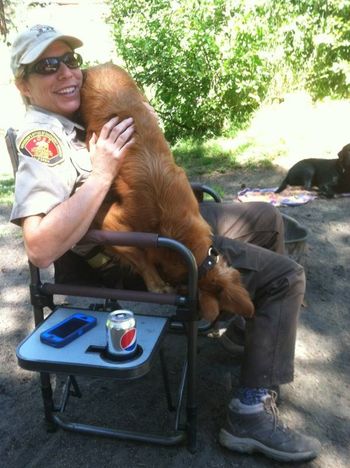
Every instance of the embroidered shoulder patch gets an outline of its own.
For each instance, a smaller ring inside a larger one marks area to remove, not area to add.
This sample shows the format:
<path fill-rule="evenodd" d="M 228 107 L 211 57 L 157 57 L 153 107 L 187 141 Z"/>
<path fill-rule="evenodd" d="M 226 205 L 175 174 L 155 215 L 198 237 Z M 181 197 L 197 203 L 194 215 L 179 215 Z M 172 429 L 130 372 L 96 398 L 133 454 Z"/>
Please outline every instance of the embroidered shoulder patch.
<path fill-rule="evenodd" d="M 19 149 L 22 154 L 32 157 L 43 163 L 53 166 L 63 161 L 63 152 L 59 141 L 54 134 L 46 130 L 36 130 L 25 135 L 19 144 Z"/>

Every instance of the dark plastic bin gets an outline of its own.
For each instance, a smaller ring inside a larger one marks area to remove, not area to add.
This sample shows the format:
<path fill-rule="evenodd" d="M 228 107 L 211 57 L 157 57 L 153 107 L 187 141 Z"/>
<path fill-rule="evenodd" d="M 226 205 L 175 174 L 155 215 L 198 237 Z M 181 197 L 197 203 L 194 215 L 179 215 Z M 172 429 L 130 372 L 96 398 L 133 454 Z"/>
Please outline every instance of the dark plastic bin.
<path fill-rule="evenodd" d="M 299 263 L 304 263 L 302 258 L 306 250 L 308 233 L 306 227 L 301 224 L 294 218 L 283 213 L 282 212 L 282 216 L 284 221 L 285 233 L 285 237 L 284 241 L 286 250 L 289 256 L 294 260 Z"/>

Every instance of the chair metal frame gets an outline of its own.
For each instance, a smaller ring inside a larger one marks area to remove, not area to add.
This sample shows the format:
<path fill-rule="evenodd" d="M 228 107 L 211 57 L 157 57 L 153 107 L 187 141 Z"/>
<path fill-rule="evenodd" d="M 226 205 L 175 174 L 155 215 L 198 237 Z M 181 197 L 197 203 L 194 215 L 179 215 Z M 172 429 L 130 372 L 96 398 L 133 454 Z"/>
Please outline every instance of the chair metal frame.
<path fill-rule="evenodd" d="M 103 245 L 110 243 L 114 245 L 137 245 L 143 248 L 152 247 L 165 247 L 175 250 L 183 257 L 189 271 L 186 296 L 171 294 L 161 294 L 139 291 L 133 291 L 50 283 L 42 283 L 39 269 L 29 263 L 31 280 L 30 293 L 36 328 L 30 336 L 39 330 L 45 319 L 44 308 L 49 307 L 53 314 L 61 307 L 55 305 L 53 300 L 54 294 L 63 295 L 143 302 L 176 306 L 176 313 L 170 320 L 181 321 L 185 326 L 187 337 L 187 353 L 180 380 L 174 430 L 166 435 L 114 429 L 64 420 L 62 416 L 70 396 L 77 396 L 81 394 L 75 375 L 80 374 L 91 376 L 101 375 L 118 380 L 126 380 L 141 377 L 151 369 L 154 355 L 146 365 L 146 371 L 139 372 L 134 369 L 131 362 L 130 368 L 119 368 L 118 362 L 113 369 L 108 368 L 104 369 L 92 367 L 81 370 L 80 366 L 67 368 L 59 362 L 52 364 L 29 361 L 22 357 L 21 349 L 28 337 L 17 347 L 17 357 L 20 366 L 26 369 L 39 372 L 45 417 L 51 430 L 59 426 L 66 430 L 88 434 L 167 445 L 174 445 L 187 440 L 188 449 L 193 452 L 196 446 L 196 415 L 197 411 L 196 392 L 196 363 L 198 324 L 197 303 L 197 266 L 193 255 L 186 247 L 174 240 L 151 234 L 141 236 L 137 233 L 123 234 L 98 231 L 91 231 L 86 237 L 87 242 L 93 240 L 97 235 Z M 53 400 L 50 373 L 67 374 L 67 381 L 63 391 L 60 404 L 56 406 Z M 166 364 L 161 350 L 156 349 L 160 354 L 162 372 L 169 409 L 174 408 L 168 383 Z M 186 422 L 181 423 L 181 412 L 186 394 Z"/>

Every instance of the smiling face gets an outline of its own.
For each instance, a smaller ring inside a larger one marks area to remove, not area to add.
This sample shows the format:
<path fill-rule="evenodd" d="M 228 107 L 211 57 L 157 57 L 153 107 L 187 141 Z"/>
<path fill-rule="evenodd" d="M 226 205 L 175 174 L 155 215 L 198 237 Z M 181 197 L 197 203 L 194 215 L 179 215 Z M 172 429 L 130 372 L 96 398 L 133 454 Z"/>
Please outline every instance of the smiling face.
<path fill-rule="evenodd" d="M 78 109 L 80 105 L 80 89 L 82 85 L 82 72 L 79 68 L 75 69 L 71 69 L 61 62 L 58 71 L 50 75 L 42 75 L 35 73 L 30 74 L 16 83 L 21 93 L 28 98 L 31 104 L 38 106 L 52 112 L 71 118 Z M 59 57 L 66 53 L 71 51 L 70 46 L 61 41 L 56 41 L 49 46 L 39 58 L 36 62 L 43 58 L 54 57 Z"/>

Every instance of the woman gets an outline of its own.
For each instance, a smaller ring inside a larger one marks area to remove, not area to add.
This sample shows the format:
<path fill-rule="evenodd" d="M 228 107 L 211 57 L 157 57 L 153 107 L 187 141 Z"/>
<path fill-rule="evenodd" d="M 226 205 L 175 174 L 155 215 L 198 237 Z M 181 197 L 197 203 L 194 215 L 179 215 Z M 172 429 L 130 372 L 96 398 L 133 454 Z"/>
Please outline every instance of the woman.
<path fill-rule="evenodd" d="M 72 123 L 80 104 L 80 89 L 82 85 L 81 58 L 72 55 L 74 48 L 83 44 L 76 39 L 64 36 L 48 27 L 39 27 L 30 31 L 15 42 L 12 66 L 15 72 L 16 84 L 22 95 L 29 105 L 23 130 L 19 132 L 17 141 L 19 148 L 19 167 L 16 197 L 36 190 L 36 195 L 32 201 L 25 204 L 15 204 L 12 219 L 21 220 L 26 248 L 29 259 L 39 267 L 46 267 L 77 243 L 88 229 L 114 178 L 117 174 L 127 147 L 132 143 L 133 123 L 131 118 L 120 122 L 118 118 L 111 119 L 104 127 L 99 138 L 93 137 L 90 143 L 90 155 L 76 138 L 76 129 L 80 127 Z M 47 194 L 40 190 L 40 179 L 49 180 L 53 185 Z M 50 155 L 50 151 L 55 153 L 55 157 L 48 162 L 47 167 L 39 161 Z M 35 61 L 37 68 L 28 66 L 34 56 L 41 59 Z M 27 171 L 36 177 L 22 181 Z M 76 160 L 70 161 L 70 156 L 74 157 L 74 148 L 78 148 Z M 37 127 L 45 132 L 41 136 L 35 134 Z M 48 58 L 55 57 L 55 65 L 50 64 Z M 77 185 L 75 171 L 79 173 Z M 48 151 L 45 157 L 45 143 Z M 48 172 L 47 168 L 57 168 Z M 70 197 L 73 189 L 75 193 Z M 70 142 L 66 143 L 68 137 Z"/>
<path fill-rule="evenodd" d="M 31 261 L 39 267 L 46 267 L 74 246 L 87 231 L 123 161 L 127 148 L 132 144 L 134 127 L 131 118 L 121 121 L 116 117 L 105 125 L 99 137 L 93 136 L 88 151 L 78 137 L 77 131 L 83 129 L 73 121 L 80 104 L 80 89 L 82 84 L 81 59 L 73 50 L 82 45 L 80 40 L 60 33 L 50 26 L 36 26 L 19 35 L 13 46 L 12 66 L 17 86 L 28 105 L 24 127 L 18 133 L 17 143 L 20 162 L 16 180 L 16 195 L 11 220 L 22 226 L 26 250 Z M 255 318 L 247 321 L 239 398 L 233 398 L 229 405 L 227 422 L 221 430 L 219 438 L 221 444 L 230 449 L 243 452 L 259 451 L 272 458 L 287 461 L 303 461 L 317 456 L 320 446 L 317 440 L 286 428 L 277 420 L 274 395 L 268 389 L 293 380 L 294 355 L 297 321 L 305 287 L 303 268 L 283 255 L 283 232 L 281 216 L 268 204 L 209 204 L 201 204 L 202 214 L 212 226 L 215 237 L 215 245 L 225 256 L 229 263 L 240 270 L 242 279 L 254 302 L 256 309 Z"/>

